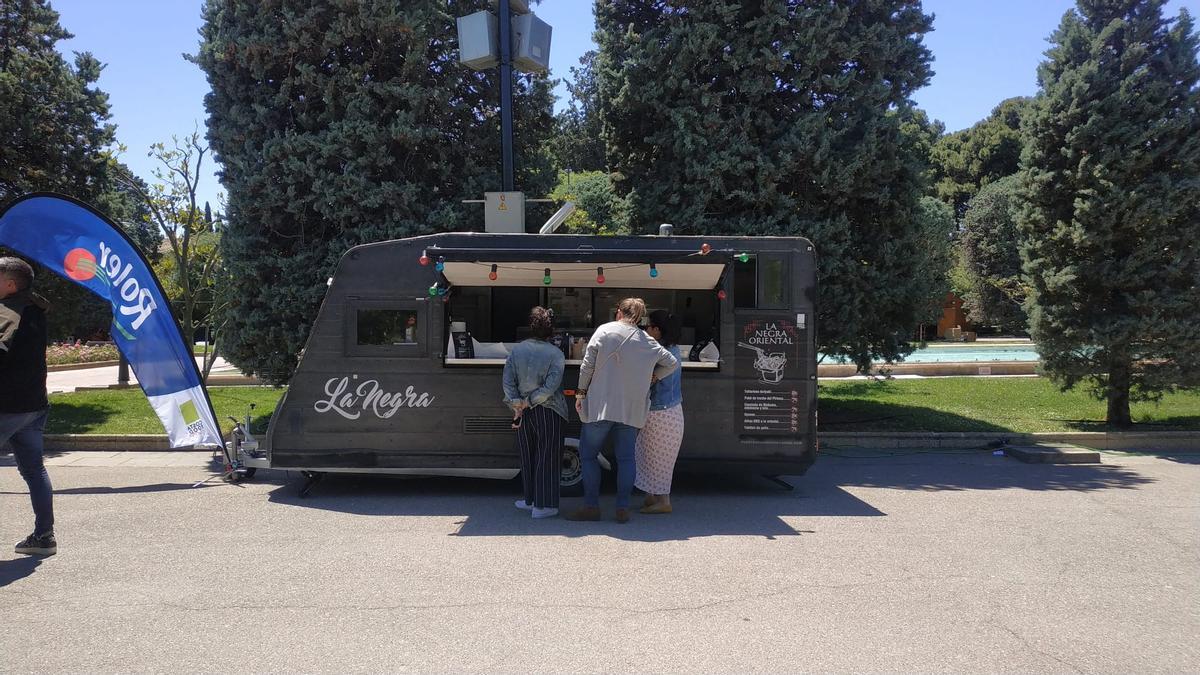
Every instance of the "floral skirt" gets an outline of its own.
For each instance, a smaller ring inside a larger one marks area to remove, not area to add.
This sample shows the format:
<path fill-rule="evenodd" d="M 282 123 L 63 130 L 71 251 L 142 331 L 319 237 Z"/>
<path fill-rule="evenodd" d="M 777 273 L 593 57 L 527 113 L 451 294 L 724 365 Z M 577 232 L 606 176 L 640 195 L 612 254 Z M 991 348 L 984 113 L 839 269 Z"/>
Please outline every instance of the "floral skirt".
<path fill-rule="evenodd" d="M 635 448 L 636 458 L 636 473 L 635 486 L 648 494 L 663 495 L 670 493 L 674 468 L 684 433 L 684 418 L 681 404 L 666 409 L 649 411 L 645 424 L 638 435 Z"/>

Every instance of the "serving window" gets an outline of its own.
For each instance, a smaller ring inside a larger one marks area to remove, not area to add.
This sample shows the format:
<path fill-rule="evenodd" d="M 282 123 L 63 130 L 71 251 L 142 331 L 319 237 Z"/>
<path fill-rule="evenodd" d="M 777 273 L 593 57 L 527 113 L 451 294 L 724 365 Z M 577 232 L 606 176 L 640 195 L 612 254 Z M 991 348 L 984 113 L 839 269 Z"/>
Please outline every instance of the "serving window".
<path fill-rule="evenodd" d="M 346 310 L 345 339 L 346 354 L 350 356 L 420 356 L 427 353 L 425 346 L 428 328 L 423 319 L 424 313 L 416 306 L 383 302 L 351 302 Z"/>
<path fill-rule="evenodd" d="M 444 351 L 448 362 L 460 365 L 484 365 L 496 360 L 502 361 L 514 345 L 529 337 L 528 314 L 531 308 L 538 305 L 551 309 L 555 316 L 556 340 L 569 340 L 573 348 L 567 363 L 578 363 L 580 351 L 597 326 L 612 320 L 619 301 L 628 297 L 640 297 L 646 302 L 647 312 L 664 309 L 679 315 L 683 325 L 679 346 L 686 357 L 692 345 L 706 340 L 718 342 L 719 306 L 714 290 L 693 290 L 554 287 L 546 288 L 492 287 L 453 287 L 446 308 L 446 334 L 469 332 L 473 345 L 473 359 L 456 358 L 456 351 L 449 336 Z M 716 369 L 718 364 L 693 362 L 687 367 Z"/>

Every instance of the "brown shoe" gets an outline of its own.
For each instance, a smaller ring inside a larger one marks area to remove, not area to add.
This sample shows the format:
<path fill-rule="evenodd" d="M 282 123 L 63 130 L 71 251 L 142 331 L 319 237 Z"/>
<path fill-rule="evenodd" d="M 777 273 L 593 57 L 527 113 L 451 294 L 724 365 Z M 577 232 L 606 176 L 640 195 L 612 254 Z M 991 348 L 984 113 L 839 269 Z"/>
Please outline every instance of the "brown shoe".
<path fill-rule="evenodd" d="M 651 494 L 647 494 L 643 503 L 643 507 L 648 507 L 658 503 L 658 496 Z"/>
<path fill-rule="evenodd" d="M 627 523 L 630 519 L 630 510 L 623 508 L 618 508 L 616 511 L 615 519 L 617 523 Z"/>
<path fill-rule="evenodd" d="M 597 521 L 601 520 L 601 511 L 599 507 L 584 506 L 569 513 L 564 517 L 570 521 Z"/>
<path fill-rule="evenodd" d="M 668 504 L 664 504 L 655 502 L 656 503 L 643 507 L 639 512 L 643 514 L 667 514 L 672 513 L 672 506 Z"/>

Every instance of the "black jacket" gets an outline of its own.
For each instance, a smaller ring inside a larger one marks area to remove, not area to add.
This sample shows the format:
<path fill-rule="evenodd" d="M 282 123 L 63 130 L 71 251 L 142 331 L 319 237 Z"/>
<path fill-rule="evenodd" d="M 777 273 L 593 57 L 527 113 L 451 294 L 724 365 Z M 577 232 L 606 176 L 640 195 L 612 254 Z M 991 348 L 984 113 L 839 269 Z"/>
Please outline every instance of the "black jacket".
<path fill-rule="evenodd" d="M 46 358 L 47 326 L 45 312 L 48 307 L 46 299 L 25 289 L 0 301 L 0 413 L 22 413 L 42 410 L 48 406 L 46 383 Z"/>

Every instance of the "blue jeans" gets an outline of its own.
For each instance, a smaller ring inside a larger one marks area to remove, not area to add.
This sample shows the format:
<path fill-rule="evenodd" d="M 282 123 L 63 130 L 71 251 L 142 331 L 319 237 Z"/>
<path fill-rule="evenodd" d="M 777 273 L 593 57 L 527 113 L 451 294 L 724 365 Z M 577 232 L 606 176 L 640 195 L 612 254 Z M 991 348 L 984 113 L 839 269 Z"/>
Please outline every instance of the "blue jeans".
<path fill-rule="evenodd" d="M 579 451 L 582 463 L 583 480 L 585 495 L 585 506 L 599 507 L 599 493 L 601 478 L 601 470 L 598 459 L 598 455 L 610 433 L 613 435 L 617 465 L 617 487 L 616 508 L 628 508 L 636 476 L 635 453 L 635 445 L 639 430 L 634 427 L 621 423 L 609 421 L 598 421 L 582 425 Z"/>
<path fill-rule="evenodd" d="M 0 413 L 0 447 L 6 442 L 10 443 L 20 473 L 27 483 L 35 516 L 34 534 L 44 534 L 52 531 L 54 524 L 52 501 L 52 487 L 43 463 L 43 433 L 48 411 L 44 410 L 26 413 Z"/>

